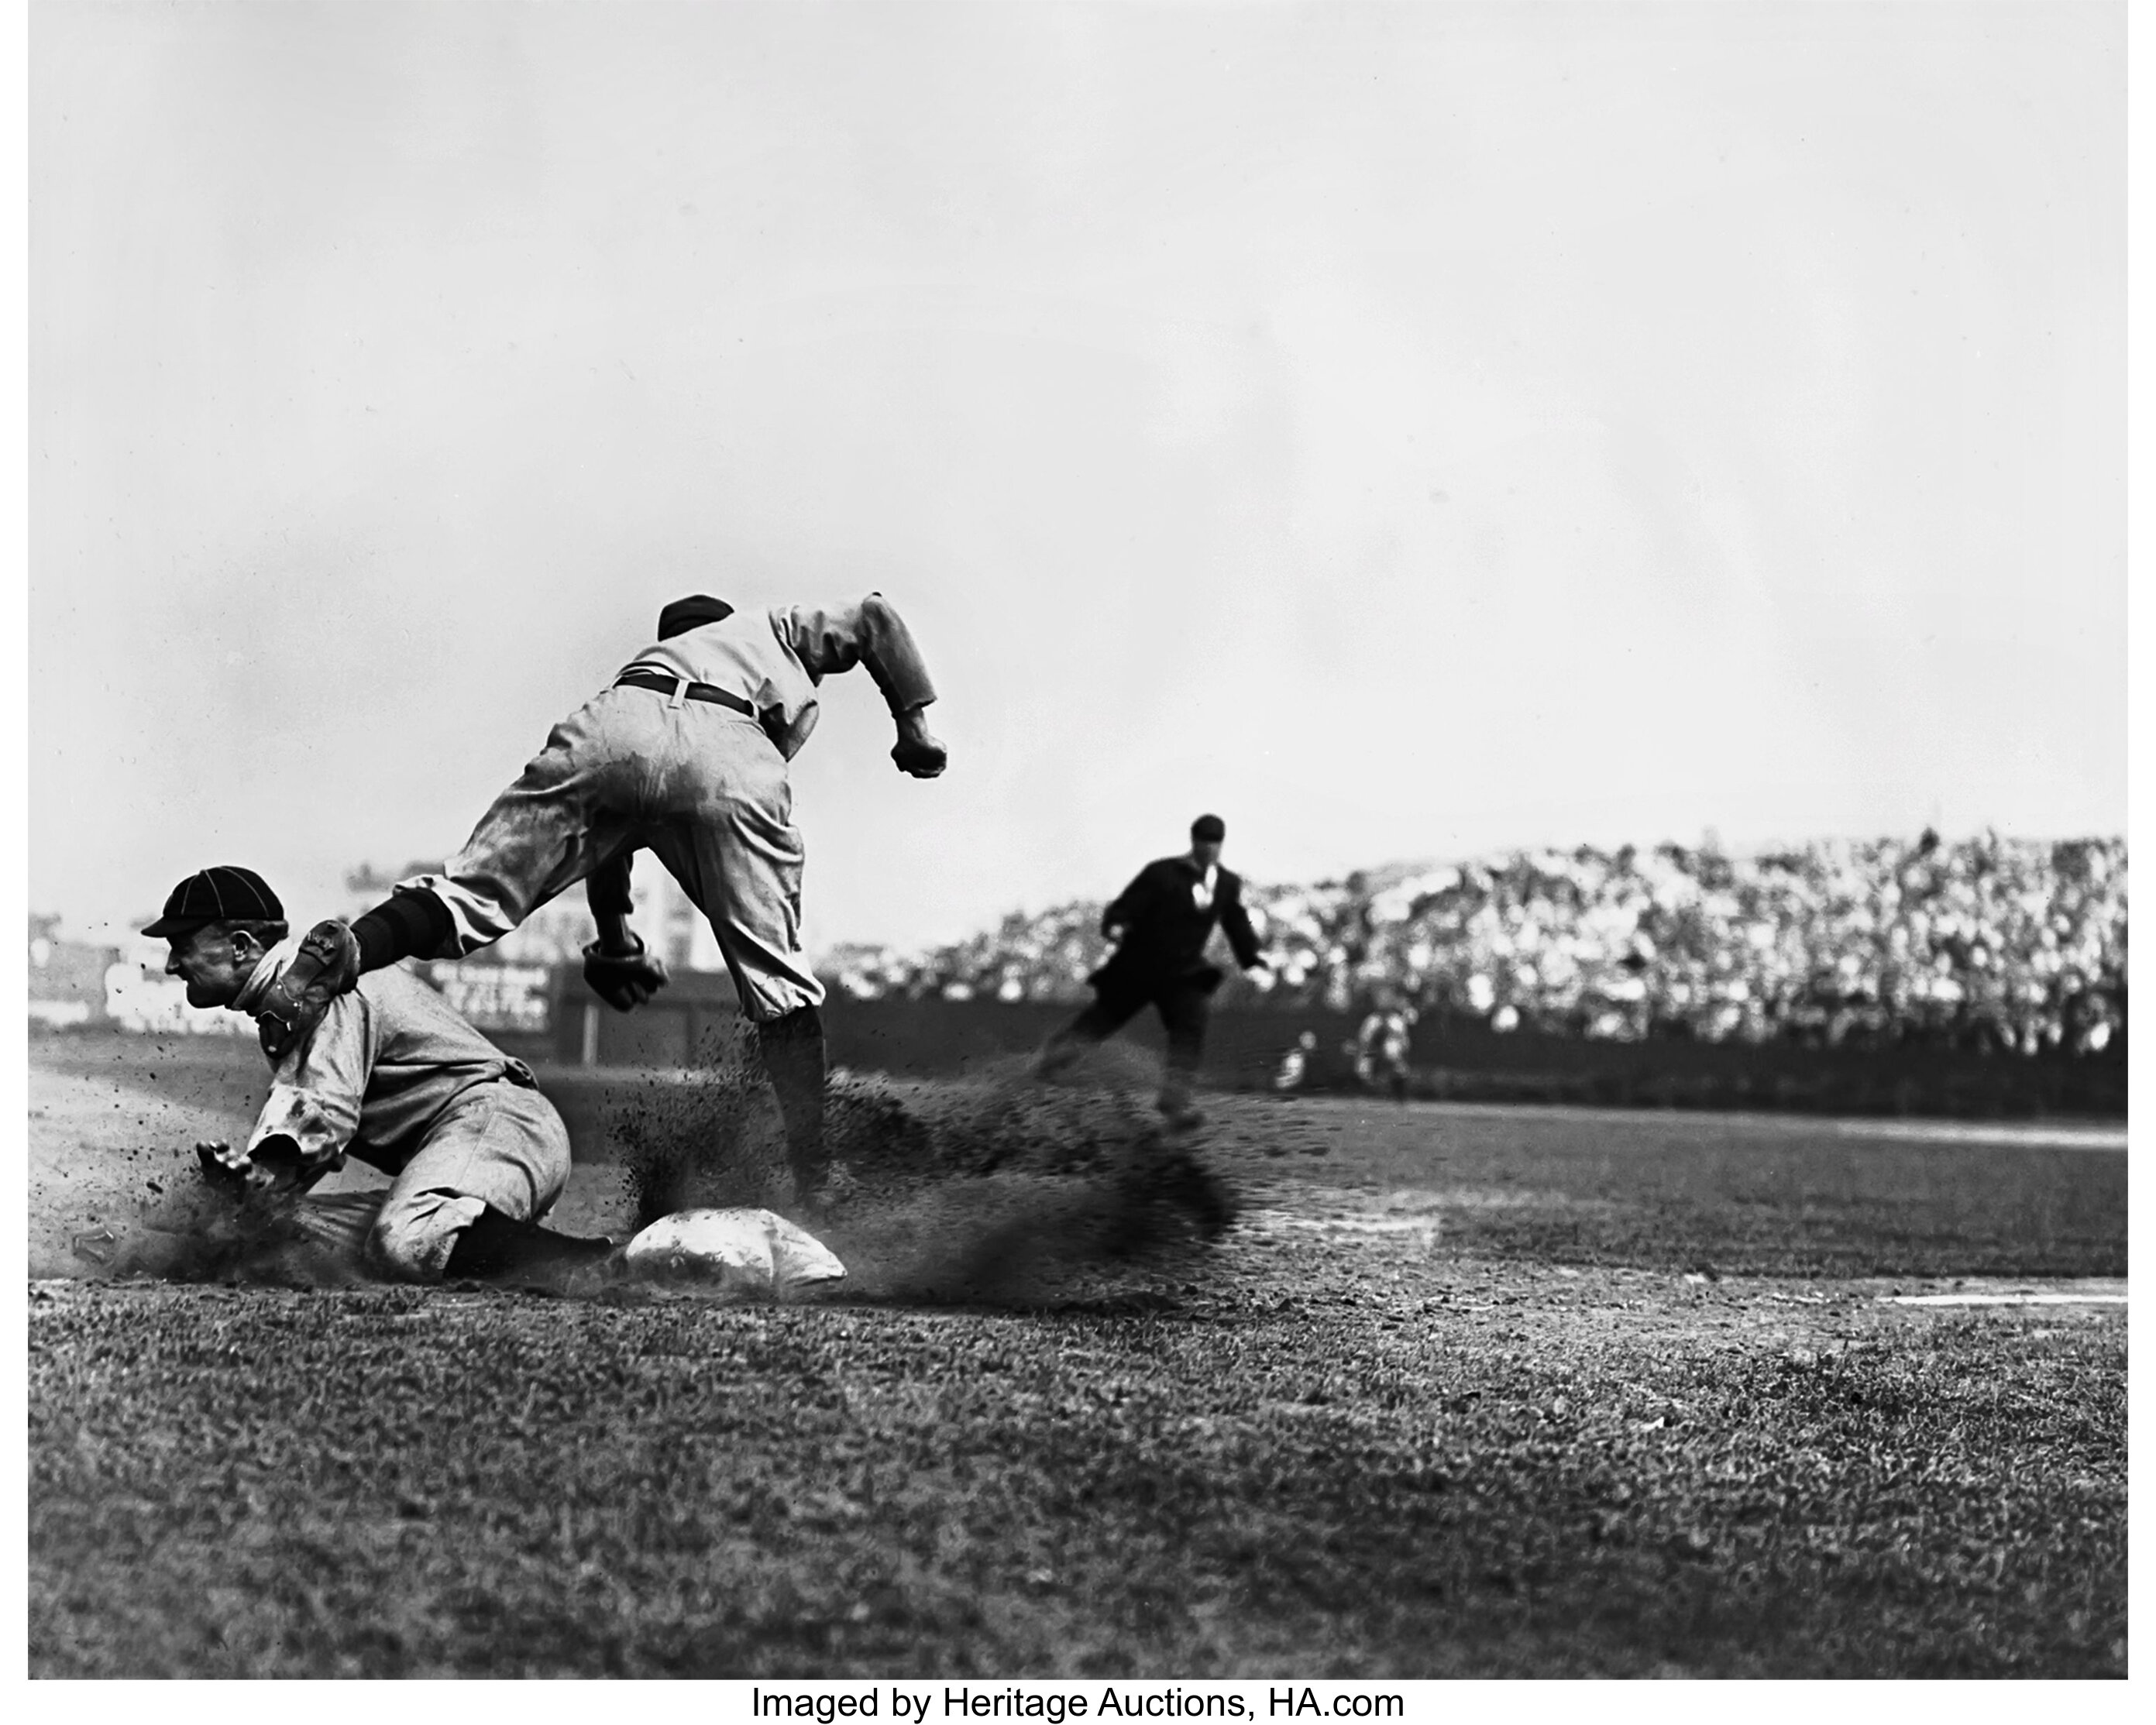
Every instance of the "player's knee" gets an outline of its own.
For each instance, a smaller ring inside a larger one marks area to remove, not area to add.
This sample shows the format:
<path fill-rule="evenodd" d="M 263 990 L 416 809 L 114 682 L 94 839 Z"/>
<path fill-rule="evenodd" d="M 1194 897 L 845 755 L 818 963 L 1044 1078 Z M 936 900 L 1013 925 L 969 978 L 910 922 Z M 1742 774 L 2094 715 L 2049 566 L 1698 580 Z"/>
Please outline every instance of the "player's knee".
<path fill-rule="evenodd" d="M 377 1220 L 367 1238 L 367 1255 L 376 1269 L 393 1281 L 423 1282 L 439 1280 L 442 1262 L 446 1260 L 447 1247 L 440 1250 L 438 1261 L 434 1243 L 411 1228 Z"/>
<path fill-rule="evenodd" d="M 440 1281 L 463 1230 L 485 1207 L 478 1200 L 467 1199 L 418 1211 L 386 1212 L 377 1217 L 367 1238 L 368 1255 L 377 1271 L 393 1281 L 429 1282 Z"/>

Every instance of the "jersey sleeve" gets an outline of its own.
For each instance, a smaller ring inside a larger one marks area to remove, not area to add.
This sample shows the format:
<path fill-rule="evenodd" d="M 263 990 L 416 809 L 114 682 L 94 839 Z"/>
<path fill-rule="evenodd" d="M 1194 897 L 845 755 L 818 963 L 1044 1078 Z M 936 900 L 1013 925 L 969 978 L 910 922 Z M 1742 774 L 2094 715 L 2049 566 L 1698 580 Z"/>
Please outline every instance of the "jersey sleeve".
<path fill-rule="evenodd" d="M 773 625 L 781 639 L 814 681 L 865 665 L 894 714 L 933 701 L 937 697 L 918 647 L 896 609 L 879 593 L 872 593 L 855 605 L 784 608 L 773 612 Z"/>
<path fill-rule="evenodd" d="M 270 1137 L 286 1137 L 298 1147 L 305 1180 L 341 1168 L 359 1125 L 362 1103 L 374 1062 L 376 1032 L 375 1017 L 364 995 L 355 990 L 334 1001 L 312 1034 L 285 1055 L 274 1069 L 270 1089 L 247 1146 L 249 1156 Z"/>

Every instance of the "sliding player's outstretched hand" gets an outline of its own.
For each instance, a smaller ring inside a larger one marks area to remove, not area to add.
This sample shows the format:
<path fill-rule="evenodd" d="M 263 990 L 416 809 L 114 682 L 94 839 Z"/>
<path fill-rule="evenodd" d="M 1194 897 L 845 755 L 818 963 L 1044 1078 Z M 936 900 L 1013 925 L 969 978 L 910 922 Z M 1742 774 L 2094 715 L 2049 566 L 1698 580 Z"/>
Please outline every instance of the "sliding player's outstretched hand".
<path fill-rule="evenodd" d="M 247 1158 L 244 1152 L 235 1154 L 228 1142 L 198 1142 L 193 1146 L 203 1178 L 213 1189 L 236 1200 L 244 1197 L 247 1189 Z"/>

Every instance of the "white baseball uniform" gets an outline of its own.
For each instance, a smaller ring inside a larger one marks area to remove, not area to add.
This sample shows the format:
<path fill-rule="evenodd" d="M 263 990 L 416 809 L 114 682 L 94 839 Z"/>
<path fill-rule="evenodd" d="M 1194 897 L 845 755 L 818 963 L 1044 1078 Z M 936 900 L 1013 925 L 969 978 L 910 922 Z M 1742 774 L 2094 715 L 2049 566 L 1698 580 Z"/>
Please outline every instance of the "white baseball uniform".
<path fill-rule="evenodd" d="M 538 1091 L 530 1069 L 491 1045 L 429 985 L 408 971 L 393 967 L 370 973 L 331 1005 L 312 1032 L 273 1064 L 270 1091 L 244 1148 L 223 1158 L 237 1168 L 274 1136 L 297 1145 L 305 1184 L 356 1158 L 393 1177 L 368 1227 L 365 1247 L 381 1268 L 404 1280 L 439 1279 L 461 1232 L 490 1207 L 516 1221 L 539 1222 L 563 1192 L 571 1167 L 570 1139 L 559 1114 Z M 288 943 L 263 959 L 234 1004 L 244 1012 L 259 1000 L 290 949 Z"/>
<path fill-rule="evenodd" d="M 814 729 L 823 677 L 865 664 L 895 712 L 936 697 L 889 603 L 873 593 L 857 604 L 739 612 L 648 646 L 619 674 L 665 681 L 666 690 L 615 684 L 555 726 L 542 751 L 495 801 L 443 870 L 400 883 L 400 889 L 431 891 L 449 910 L 458 955 L 492 943 L 570 886 L 608 867 L 619 879 L 604 892 L 626 909 L 626 862 L 637 849 L 651 849 L 710 921 L 747 1016 L 764 1023 L 822 1001 L 824 991 L 808 968 L 798 940 L 803 843 L 793 823 L 787 764 Z M 695 688 L 719 691 L 749 712 L 692 696 Z"/>

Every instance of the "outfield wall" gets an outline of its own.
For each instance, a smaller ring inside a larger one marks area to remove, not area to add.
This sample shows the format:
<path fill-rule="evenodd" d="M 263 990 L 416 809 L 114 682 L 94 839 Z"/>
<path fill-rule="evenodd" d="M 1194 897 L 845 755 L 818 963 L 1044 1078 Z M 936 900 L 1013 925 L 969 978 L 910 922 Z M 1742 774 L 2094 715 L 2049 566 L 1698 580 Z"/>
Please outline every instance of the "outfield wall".
<path fill-rule="evenodd" d="M 1917 1047 L 1888 1050 L 1671 1040 L 1628 1042 L 1500 1033 L 1471 1018 L 1430 1016 L 1416 1027 L 1414 1093 L 1426 1098 L 1991 1118 L 2126 1116 L 2126 1063 L 2123 1049 L 2095 1057 L 2026 1056 Z M 824 1008 L 832 1064 L 910 1076 L 957 1076 L 1024 1057 L 1072 1014 L 1073 1007 L 1053 1003 L 851 999 L 834 994 Z M 681 975 L 655 1000 L 633 1014 L 619 1014 L 596 1000 L 572 972 L 554 978 L 545 1032 L 489 1032 L 528 1059 L 557 1065 L 678 1067 L 694 1064 L 736 1030 L 739 1014 L 724 975 Z M 1234 1090 L 1269 1088 L 1284 1054 L 1306 1029 L 1317 1039 L 1304 1090 L 1319 1092 L 1356 1088 L 1349 1052 L 1358 1021 L 1345 1014 L 1229 1005 L 1216 1012 L 1207 1049 L 1205 1081 Z M 1158 1054 L 1163 1044 L 1157 1018 L 1147 1013 L 1123 1033 L 1135 1045 Z"/>
<path fill-rule="evenodd" d="M 1918 1046 L 1887 1050 L 1664 1040 L 1631 1041 L 1553 1036 L 1523 1029 L 1501 1034 L 1478 1018 L 1429 1014 L 1415 1029 L 1413 1093 L 1431 1099 L 1992 1119 L 2126 1117 L 2127 1065 L 2123 1042 L 2094 1056 L 2025 1055 Z M 450 1000 L 504 1049 L 552 1072 L 697 1066 L 738 1032 L 740 1019 L 732 986 L 723 973 L 684 973 L 642 1010 L 622 1015 L 604 1006 L 570 967 L 501 966 L 469 962 L 424 967 Z M 1074 1011 L 1066 1003 L 859 998 L 834 993 L 825 1008 L 832 1065 L 904 1076 L 957 1076 L 1023 1060 Z M 1270 1089 L 1284 1054 L 1307 1030 L 1317 1042 L 1301 1089 L 1312 1093 L 1356 1091 L 1350 1049 L 1358 1024 L 1350 1014 L 1257 1005 L 1231 981 L 1213 1020 L 1204 1080 L 1214 1086 L 1245 1090 Z M 171 1011 L 42 1024 L 48 1034 L 97 1030 L 252 1033 L 244 1017 L 169 1004 Z M 1158 1058 L 1163 1042 L 1157 1019 L 1147 1013 L 1122 1034 Z"/>

